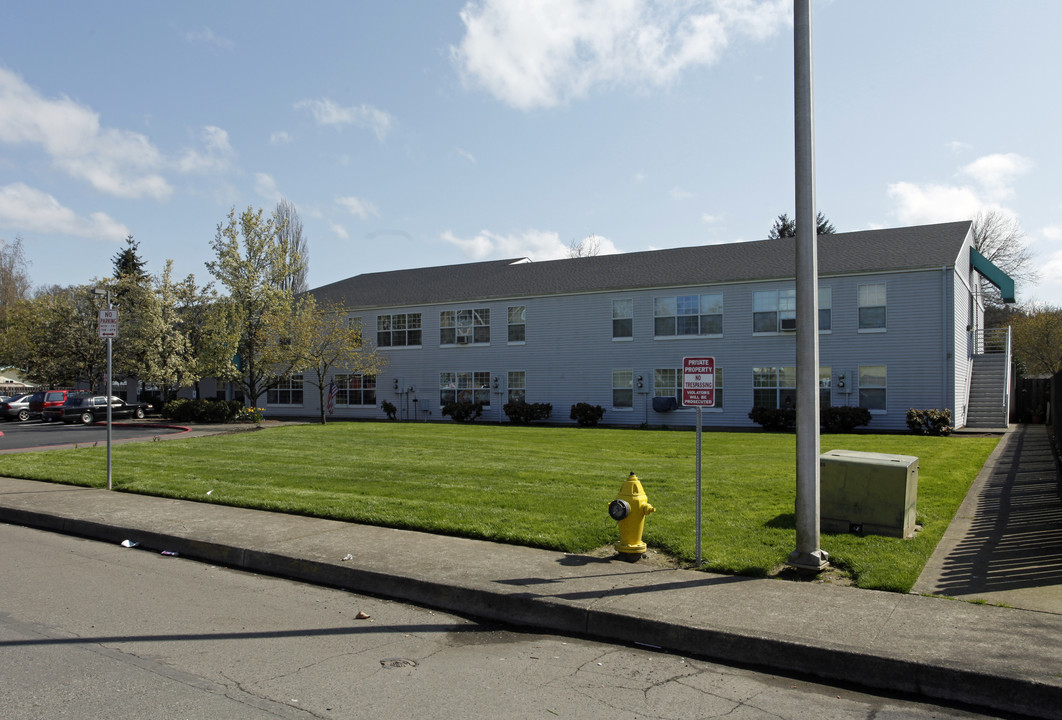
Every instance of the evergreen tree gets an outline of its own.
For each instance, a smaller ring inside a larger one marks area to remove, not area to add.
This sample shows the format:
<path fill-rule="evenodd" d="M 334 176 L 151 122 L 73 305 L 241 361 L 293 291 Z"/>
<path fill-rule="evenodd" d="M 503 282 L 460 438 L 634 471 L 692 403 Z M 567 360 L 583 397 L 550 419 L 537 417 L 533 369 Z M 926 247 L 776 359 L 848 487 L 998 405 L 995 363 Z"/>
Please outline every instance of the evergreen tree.
<path fill-rule="evenodd" d="M 796 220 L 783 213 L 777 217 L 768 235 L 768 239 L 777 239 L 796 236 Z M 817 212 L 817 234 L 820 235 L 832 234 L 836 232 L 835 227 L 821 212 Z"/>

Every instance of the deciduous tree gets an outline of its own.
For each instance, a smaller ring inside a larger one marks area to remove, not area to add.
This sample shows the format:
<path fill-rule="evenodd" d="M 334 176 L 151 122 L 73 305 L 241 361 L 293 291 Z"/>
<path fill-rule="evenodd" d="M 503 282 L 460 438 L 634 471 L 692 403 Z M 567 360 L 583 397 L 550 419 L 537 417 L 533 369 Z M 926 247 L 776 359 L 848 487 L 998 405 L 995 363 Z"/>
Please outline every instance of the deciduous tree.
<path fill-rule="evenodd" d="M 247 402 L 256 407 L 260 396 L 291 372 L 291 364 L 277 364 L 271 359 L 283 355 L 274 346 L 284 340 L 272 322 L 277 318 L 294 313 L 294 298 L 288 279 L 297 274 L 302 259 L 280 240 L 276 218 L 264 218 L 262 210 L 248 209 L 238 214 L 234 207 L 229 214 L 227 223 L 219 223 L 212 246 L 217 258 L 205 264 L 210 273 L 229 294 L 217 302 L 215 318 L 229 330 L 218 335 L 231 340 L 232 360 L 219 369 L 221 376 L 240 382 Z"/>
<path fill-rule="evenodd" d="M 1024 369 L 1025 374 L 1034 375 L 1053 375 L 1062 369 L 1062 308 L 1046 305 L 1026 308 L 1022 313 L 1011 316 L 1012 338 L 1015 359 Z"/>
<path fill-rule="evenodd" d="M 274 318 L 274 326 L 283 327 L 282 335 L 290 341 L 287 345 L 277 346 L 278 356 L 270 359 L 281 365 L 289 364 L 304 371 L 304 382 L 315 386 L 318 390 L 322 425 L 327 419 L 325 397 L 327 384 L 336 370 L 363 375 L 375 375 L 386 363 L 386 359 L 377 352 L 375 345 L 364 338 L 360 322 L 352 320 L 342 306 L 333 304 L 318 305 L 313 295 L 305 294 L 298 299 L 295 312 L 284 317 Z"/>

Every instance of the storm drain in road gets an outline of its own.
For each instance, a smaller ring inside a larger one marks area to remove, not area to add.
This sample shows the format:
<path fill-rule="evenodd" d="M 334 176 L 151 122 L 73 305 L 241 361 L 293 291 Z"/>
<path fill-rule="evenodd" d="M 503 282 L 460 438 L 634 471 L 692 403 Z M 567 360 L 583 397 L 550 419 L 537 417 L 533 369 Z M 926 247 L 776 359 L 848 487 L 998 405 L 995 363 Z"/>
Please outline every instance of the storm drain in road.
<path fill-rule="evenodd" d="M 418 666 L 416 662 L 412 660 L 403 658 L 389 658 L 380 660 L 380 664 L 385 668 L 394 669 L 401 668 L 414 667 Z"/>

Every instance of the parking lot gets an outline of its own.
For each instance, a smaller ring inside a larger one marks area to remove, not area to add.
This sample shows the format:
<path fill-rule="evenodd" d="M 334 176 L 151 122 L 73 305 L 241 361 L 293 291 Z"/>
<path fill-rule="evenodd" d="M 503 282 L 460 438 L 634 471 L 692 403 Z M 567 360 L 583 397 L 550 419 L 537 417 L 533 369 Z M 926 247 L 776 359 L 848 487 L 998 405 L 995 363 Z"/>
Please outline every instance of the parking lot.
<path fill-rule="evenodd" d="M 22 452 L 106 443 L 106 423 L 86 425 L 55 423 L 42 423 L 35 420 L 24 422 L 0 422 L 0 453 Z M 112 428 L 112 444 L 139 441 L 149 441 L 155 438 L 187 432 L 186 428 L 181 428 L 155 424 L 133 423 L 113 423 Z"/>

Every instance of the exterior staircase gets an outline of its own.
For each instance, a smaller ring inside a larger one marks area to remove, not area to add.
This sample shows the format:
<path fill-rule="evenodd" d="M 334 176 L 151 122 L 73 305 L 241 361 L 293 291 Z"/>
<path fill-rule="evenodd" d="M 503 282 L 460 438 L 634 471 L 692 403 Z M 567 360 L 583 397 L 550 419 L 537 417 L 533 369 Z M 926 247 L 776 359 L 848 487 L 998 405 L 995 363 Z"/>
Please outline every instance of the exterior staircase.
<path fill-rule="evenodd" d="M 966 423 L 966 427 L 973 429 L 979 428 L 992 429 L 1006 428 L 1008 424 L 1008 414 L 1009 352 L 991 352 L 972 356 L 973 361 Z"/>

